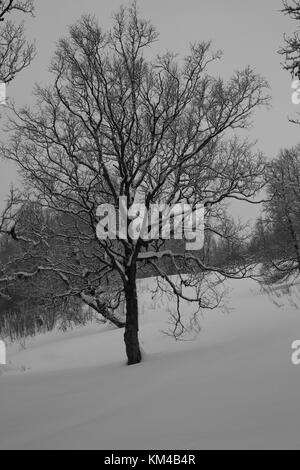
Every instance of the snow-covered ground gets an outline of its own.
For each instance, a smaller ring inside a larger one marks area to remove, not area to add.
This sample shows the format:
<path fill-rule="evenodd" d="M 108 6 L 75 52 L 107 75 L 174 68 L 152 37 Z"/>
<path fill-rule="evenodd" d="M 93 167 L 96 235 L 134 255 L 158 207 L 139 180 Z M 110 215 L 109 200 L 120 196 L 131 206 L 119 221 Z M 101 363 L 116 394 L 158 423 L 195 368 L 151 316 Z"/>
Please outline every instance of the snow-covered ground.
<path fill-rule="evenodd" d="M 195 341 L 177 342 L 164 334 L 169 313 L 175 307 L 167 297 L 154 298 L 146 286 L 155 282 L 147 280 L 140 283 L 141 339 L 145 359 L 141 365 L 126 367 L 121 331 L 102 325 L 90 325 L 65 333 L 56 332 L 27 341 L 26 350 L 14 345 L 8 348 L 9 366 L 0 378 L 0 449 L 238 449 L 300 449 L 300 368 L 291 364 L 291 344 L 300 338 L 300 314 L 288 295 L 281 301 L 281 309 L 251 281 L 236 281 L 229 283 L 231 310 L 227 313 L 219 311 L 207 312 L 201 320 L 202 331 Z"/>

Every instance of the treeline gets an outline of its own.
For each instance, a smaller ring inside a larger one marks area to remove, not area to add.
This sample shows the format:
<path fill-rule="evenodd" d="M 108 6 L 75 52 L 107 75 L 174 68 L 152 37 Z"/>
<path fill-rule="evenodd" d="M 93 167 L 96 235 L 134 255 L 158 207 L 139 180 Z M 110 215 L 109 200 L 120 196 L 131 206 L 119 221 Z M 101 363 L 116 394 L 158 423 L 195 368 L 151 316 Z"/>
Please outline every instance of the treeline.
<path fill-rule="evenodd" d="M 255 258 L 263 263 L 263 270 L 265 273 L 265 281 L 270 283 L 289 278 L 291 275 L 298 276 L 300 273 L 300 146 L 291 149 L 282 151 L 279 156 L 269 167 L 267 175 L 267 201 L 264 206 L 264 212 L 256 224 L 255 231 L 251 241 L 249 249 Z"/>
<path fill-rule="evenodd" d="M 91 321 L 94 314 L 90 309 L 83 308 L 83 303 L 75 293 L 70 291 L 64 282 L 63 272 L 67 270 L 72 274 L 74 283 L 80 291 L 84 286 L 78 282 L 76 270 L 81 268 L 76 243 L 72 243 L 72 228 L 75 221 L 70 218 L 55 216 L 48 210 L 43 210 L 39 205 L 28 202 L 21 207 L 11 232 L 0 239 L 0 277 L 2 286 L 0 300 L 0 336 L 14 340 L 53 330 L 56 327 L 64 329 Z M 60 227 L 61 237 L 57 238 L 53 236 L 54 227 Z M 17 230 L 21 234 L 18 238 L 14 235 Z M 91 246 L 89 252 L 94 251 Z"/>

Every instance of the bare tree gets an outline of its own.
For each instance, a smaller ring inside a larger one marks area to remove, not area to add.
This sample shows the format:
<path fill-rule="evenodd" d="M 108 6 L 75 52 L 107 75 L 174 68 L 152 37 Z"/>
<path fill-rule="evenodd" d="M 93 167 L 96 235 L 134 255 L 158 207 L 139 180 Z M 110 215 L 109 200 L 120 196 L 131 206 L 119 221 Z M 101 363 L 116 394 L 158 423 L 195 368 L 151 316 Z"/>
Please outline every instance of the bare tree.
<path fill-rule="evenodd" d="M 288 71 L 294 79 L 300 79 L 300 45 L 299 26 L 295 33 L 291 36 L 285 35 L 285 43 L 283 47 L 278 52 L 283 56 L 285 60 L 284 65 L 284 69 Z M 300 19 L 300 0 L 284 0 L 284 6 L 283 13 L 299 23 Z M 290 119 L 292 123 L 300 124 L 299 119 Z M 297 91 L 298 89 L 298 83 L 296 83 Z"/>
<path fill-rule="evenodd" d="M 264 229 L 264 238 L 267 238 L 267 245 L 264 249 L 264 257 L 266 266 L 264 280 L 271 284 L 274 281 L 284 281 L 290 279 L 293 275 L 297 277 L 300 275 L 300 146 L 294 148 L 282 151 L 279 157 L 270 164 L 268 175 L 268 189 L 269 201 L 265 206 Z"/>
<path fill-rule="evenodd" d="M 14 77 L 31 63 L 35 54 L 35 48 L 33 44 L 27 42 L 25 38 L 25 31 L 23 23 L 17 24 L 9 18 L 15 13 L 34 14 L 34 9 L 33 0 L 18 1 L 16 0 L 4 0 L 0 2 L 0 81 L 3 83 L 8 83 L 12 81 Z"/>
<path fill-rule="evenodd" d="M 285 65 L 285 69 L 291 73 L 293 77 L 300 77 L 300 42 L 299 31 L 296 31 L 293 36 L 285 36 L 285 45 L 280 51 L 281 54 L 284 55 L 286 60 Z M 290 16 L 291 19 L 298 21 L 300 21 L 300 0 L 284 0 L 284 5 L 283 14 Z"/>
<path fill-rule="evenodd" d="M 135 4 L 128 8 L 123 8 L 115 15 L 112 31 L 103 32 L 94 17 L 85 17 L 71 27 L 69 37 L 60 41 L 51 68 L 55 81 L 49 88 L 36 88 L 37 106 L 34 111 L 27 108 L 18 111 L 10 126 L 12 136 L 9 146 L 3 146 L 4 155 L 18 164 L 27 186 L 42 206 L 62 215 L 62 221 L 72 217 L 76 218 L 70 243 L 74 245 L 78 261 L 77 275 L 98 284 L 100 298 L 109 279 L 116 288 L 116 302 L 123 295 L 126 306 L 125 345 L 129 364 L 140 363 L 141 357 L 138 336 L 139 327 L 137 281 L 139 265 L 147 263 L 177 298 L 176 327 L 182 328 L 180 299 L 192 302 L 199 308 L 213 308 L 219 301 L 215 294 L 217 284 L 226 277 L 241 278 L 247 276 L 250 260 L 227 268 L 205 264 L 204 258 L 186 251 L 153 250 L 153 241 L 136 240 L 130 235 L 125 239 L 97 239 L 97 207 L 109 201 L 118 209 L 121 196 L 125 198 L 128 212 L 138 197 L 143 199 L 147 210 L 154 204 L 189 203 L 194 209 L 198 203 L 204 204 L 206 213 L 206 231 L 222 238 L 222 224 L 220 220 L 224 213 L 224 203 L 233 199 L 252 202 L 254 194 L 263 187 L 262 174 L 265 166 L 262 155 L 254 151 L 252 145 L 233 136 L 232 130 L 247 128 L 254 110 L 268 102 L 266 82 L 249 68 L 235 73 L 227 83 L 208 74 L 209 65 L 222 57 L 219 53 L 213 54 L 209 43 L 198 43 L 193 45 L 188 56 L 180 64 L 171 52 L 152 59 L 150 46 L 159 38 L 155 28 L 147 21 L 140 18 Z M 67 269 L 65 260 L 61 265 L 50 261 L 39 269 L 51 269 L 64 279 L 66 296 L 74 294 L 73 269 Z M 77 283 L 77 293 L 87 302 L 94 306 L 98 292 Z M 166 273 L 160 261 L 164 256 L 171 259 L 179 274 L 178 282 Z M 88 258 L 93 260 L 93 273 L 85 266 Z M 194 287 L 195 295 L 191 295 L 185 288 L 190 285 Z M 57 239 L 66 235 L 55 230 Z M 127 216 L 127 229 L 133 220 Z M 86 246 L 94 246 L 89 253 Z"/>
<path fill-rule="evenodd" d="M 35 49 L 34 45 L 27 42 L 25 38 L 25 31 L 23 23 L 17 24 L 9 18 L 18 13 L 34 15 L 34 7 L 33 0 L 15 1 L 17 0 L 4 0 L 0 2 L 0 82 L 6 84 L 12 81 L 16 75 L 29 65 L 33 59 L 35 54 Z M 7 202 L 7 204 L 0 215 L 0 235 L 9 233 L 14 236 L 13 227 L 13 220 L 17 213 L 20 205 L 20 197 L 12 190 Z M 2 288 L 4 279 L 0 279 L 0 297 L 4 295 Z M 3 274 L 4 267 L 0 262 L 0 270 Z"/>

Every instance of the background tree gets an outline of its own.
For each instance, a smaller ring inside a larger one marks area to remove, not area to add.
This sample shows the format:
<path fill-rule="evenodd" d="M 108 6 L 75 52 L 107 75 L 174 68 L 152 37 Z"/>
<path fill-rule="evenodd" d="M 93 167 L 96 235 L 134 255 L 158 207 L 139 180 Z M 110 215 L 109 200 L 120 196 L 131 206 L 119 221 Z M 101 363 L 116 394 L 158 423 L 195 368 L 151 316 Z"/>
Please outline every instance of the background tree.
<path fill-rule="evenodd" d="M 13 21 L 14 16 L 20 14 L 34 14 L 34 5 L 33 0 L 2 0 L 0 3 L 0 84 L 9 84 L 15 77 L 19 73 L 31 63 L 35 55 L 35 49 L 34 45 L 26 41 L 24 23 L 18 24 Z M 17 213 L 22 199 L 12 191 L 8 199 L 7 204 L 0 215 L 0 237 L 11 232 L 11 228 L 13 225 L 13 220 Z M 0 298 L 6 297 L 2 287 L 6 285 L 6 280 L 0 279 Z M 0 270 L 3 274 L 4 267 L 3 260 L 0 263 Z"/>
<path fill-rule="evenodd" d="M 19 24 L 15 23 L 11 18 L 15 13 L 32 14 L 33 16 L 34 10 L 33 0 L 2 0 L 0 3 L 0 82 L 5 83 L 9 83 L 15 78 L 16 74 L 20 72 L 30 64 L 34 57 L 35 53 L 35 48 L 33 44 L 27 42 L 25 36 L 25 29 L 23 23 Z"/>
<path fill-rule="evenodd" d="M 281 49 L 280 53 L 285 56 L 285 69 L 291 73 L 293 77 L 297 77 L 300 78 L 300 42 L 299 31 L 296 31 L 293 36 L 285 36 L 285 46 Z M 283 10 L 284 14 L 289 15 L 293 20 L 300 21 L 300 0 L 284 0 L 284 8 Z"/>
<path fill-rule="evenodd" d="M 198 309 L 211 308 L 218 304 L 215 287 L 226 277 L 239 278 L 247 276 L 248 260 L 227 269 L 205 263 L 204 254 L 153 250 L 153 239 L 146 242 L 129 235 L 127 240 L 99 240 L 96 235 L 98 206 L 110 200 L 118 209 L 120 197 L 126 197 L 128 211 L 137 200 L 143 200 L 147 209 L 153 204 L 190 203 L 194 209 L 198 203 L 204 204 L 206 213 L 206 232 L 218 232 L 219 238 L 223 236 L 220 218 L 224 213 L 224 203 L 233 199 L 250 201 L 263 184 L 264 160 L 249 143 L 232 136 L 232 130 L 247 128 L 254 109 L 267 103 L 266 82 L 249 68 L 234 74 L 228 83 L 208 75 L 209 64 L 221 58 L 219 53 L 213 54 L 209 43 L 198 43 L 193 45 L 188 56 L 180 64 L 170 52 L 152 59 L 149 47 L 159 38 L 155 28 L 147 21 L 140 18 L 135 4 L 128 8 L 123 8 L 115 15 L 112 31 L 103 32 L 94 17 L 84 17 L 70 29 L 69 36 L 60 41 L 51 66 L 54 77 L 53 84 L 47 88 L 36 87 L 37 106 L 33 111 L 28 108 L 17 110 L 9 128 L 13 133 L 9 146 L 3 146 L 4 155 L 18 164 L 27 186 L 41 206 L 61 215 L 61 221 L 76 216 L 71 244 L 78 250 L 82 278 L 96 282 L 101 293 L 108 278 L 112 277 L 118 296 L 123 294 L 126 304 L 125 344 L 129 365 L 140 362 L 137 278 L 140 264 L 148 264 L 178 299 L 175 330 L 182 328 L 181 299 L 193 302 Z M 72 274 L 54 259 L 49 260 L 41 269 L 51 269 L 64 279 L 66 297 L 73 293 Z M 161 266 L 159 261 L 164 257 L 171 258 L 179 274 L 184 270 L 190 273 L 188 278 L 179 275 L 177 283 Z M 79 284 L 76 292 L 93 305 L 98 301 L 98 291 Z M 83 253 L 88 245 L 94 246 L 88 256 L 93 262 L 93 273 L 86 269 Z M 59 228 L 55 238 L 66 236 Z M 194 295 L 185 289 L 192 284 Z M 128 215 L 127 228 L 132 223 Z"/>
<path fill-rule="evenodd" d="M 266 274 L 265 279 L 269 282 L 289 279 L 292 275 L 299 276 L 300 272 L 300 146 L 291 149 L 282 151 L 277 159 L 270 164 L 267 177 L 268 181 L 267 189 L 269 202 L 266 203 L 265 207 L 264 228 L 260 228 L 260 245 L 262 250 L 264 250 L 264 258 L 267 269 L 263 269 Z"/>
<path fill-rule="evenodd" d="M 293 275 L 298 276 L 300 264 L 299 226 L 300 206 L 300 182 L 299 175 L 300 163 L 299 146 L 282 151 L 277 159 L 270 164 L 266 177 L 268 184 L 268 191 L 269 201 L 265 205 L 265 211 L 262 218 L 258 221 L 250 248 L 251 252 L 256 252 L 263 262 L 264 282 L 271 284 L 278 281 L 290 280 Z M 284 67 L 296 81 L 295 86 L 296 93 L 299 87 L 297 81 L 300 77 L 300 42 L 299 29 L 291 36 L 285 36 L 285 44 L 279 52 L 285 57 Z M 285 0 L 283 12 L 299 23 L 300 17 L 300 0 Z M 299 120 L 291 119 L 291 122 L 299 124 Z"/>
<path fill-rule="evenodd" d="M 72 253 L 69 241 L 61 238 L 58 240 L 53 237 L 53 226 L 57 227 L 59 221 L 48 212 L 41 210 L 40 206 L 28 202 L 20 207 L 18 213 L 14 217 L 13 226 L 10 222 L 10 234 L 2 237 L 0 247 L 0 334 L 11 339 L 18 339 L 33 335 L 39 332 L 49 331 L 56 327 L 65 328 L 72 325 L 85 324 L 87 320 L 95 319 L 93 312 L 88 309 L 84 309 L 82 300 L 76 296 L 61 296 L 65 289 L 65 285 L 62 278 L 49 268 L 43 270 L 39 267 L 47 264 L 51 256 L 55 254 L 57 262 L 56 266 L 60 266 L 61 256 L 65 260 L 65 264 L 71 266 Z M 70 228 L 70 223 L 65 223 L 64 234 L 71 235 L 71 231 L 67 231 L 66 227 Z M 74 269 L 74 287 L 76 284 L 76 273 Z M 14 237 L 11 236 L 12 227 Z M 43 226 L 43 233 L 39 228 Z"/>
<path fill-rule="evenodd" d="M 292 78 L 300 80 L 300 37 L 299 33 L 300 11 L 300 0 L 284 0 L 284 6 L 283 13 L 290 16 L 294 20 L 298 21 L 298 28 L 295 33 L 291 36 L 285 35 L 285 44 L 279 52 L 283 55 L 285 59 L 284 68 L 291 74 Z M 299 119 L 291 119 L 291 122 L 298 124 L 300 123 Z M 295 93 L 298 93 L 299 87 L 296 83 L 295 89 Z"/>

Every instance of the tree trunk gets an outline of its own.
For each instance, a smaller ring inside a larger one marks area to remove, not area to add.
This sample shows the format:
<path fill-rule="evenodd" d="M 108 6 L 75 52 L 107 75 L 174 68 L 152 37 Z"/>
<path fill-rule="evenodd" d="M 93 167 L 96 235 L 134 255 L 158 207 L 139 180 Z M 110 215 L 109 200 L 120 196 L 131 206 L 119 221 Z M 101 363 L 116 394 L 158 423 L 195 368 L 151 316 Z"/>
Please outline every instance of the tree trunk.
<path fill-rule="evenodd" d="M 124 339 L 126 348 L 126 352 L 128 360 L 128 365 L 132 365 L 140 363 L 142 359 L 141 351 L 140 350 L 138 334 L 139 330 L 138 313 L 138 303 L 136 281 L 136 276 L 135 271 L 132 267 L 126 272 L 128 280 L 125 286 L 126 310 L 126 321 Z"/>

